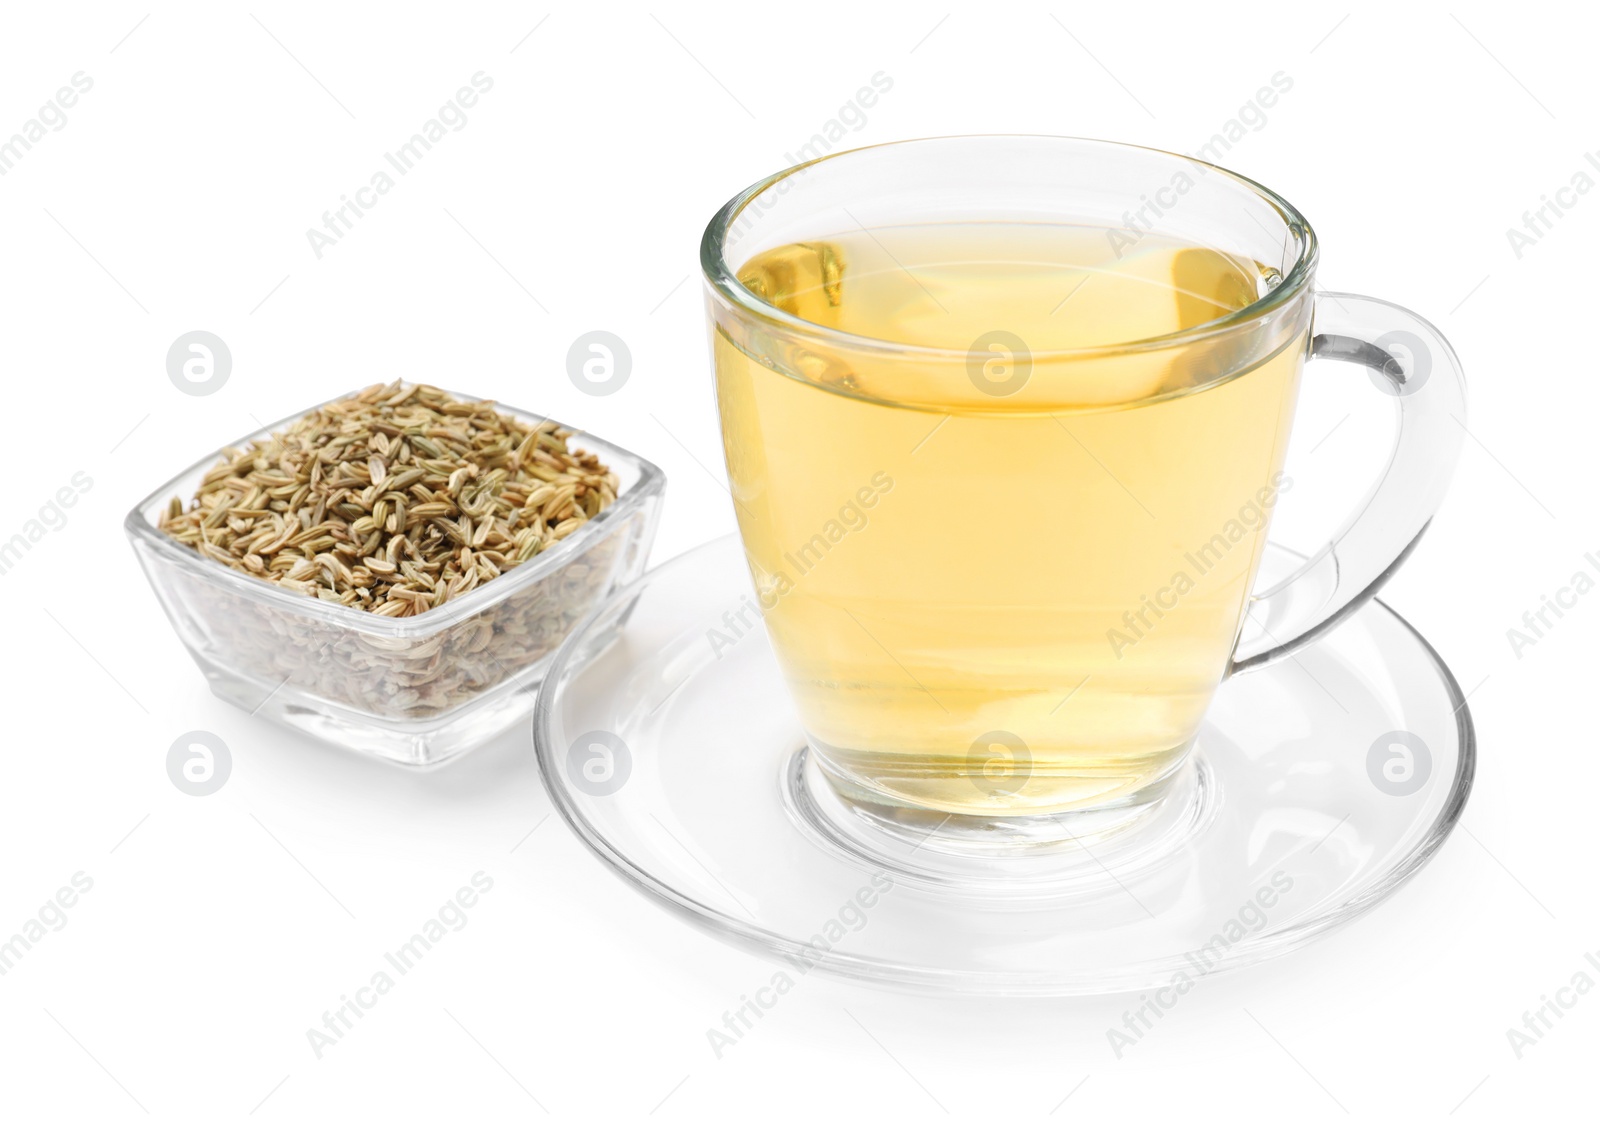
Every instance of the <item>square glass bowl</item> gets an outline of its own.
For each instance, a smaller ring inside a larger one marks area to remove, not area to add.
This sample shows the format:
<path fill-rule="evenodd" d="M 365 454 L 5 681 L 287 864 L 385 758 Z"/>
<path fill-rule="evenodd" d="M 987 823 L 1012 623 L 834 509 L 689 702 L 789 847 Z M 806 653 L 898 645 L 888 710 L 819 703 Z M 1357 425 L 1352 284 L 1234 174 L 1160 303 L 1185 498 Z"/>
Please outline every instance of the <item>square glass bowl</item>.
<path fill-rule="evenodd" d="M 412 766 L 436 766 L 480 744 L 530 713 L 552 655 L 578 621 L 642 573 L 659 514 L 666 479 L 658 467 L 619 447 L 585 434 L 573 436 L 573 445 L 596 454 L 620 479 L 616 501 L 557 544 L 468 593 L 413 617 L 391 618 L 302 595 L 204 558 L 159 530 L 159 520 L 172 496 L 188 501 L 221 452 L 213 452 L 149 495 L 128 514 L 124 524 L 136 555 L 175 630 L 220 699 L 344 748 Z M 301 418 L 298 413 L 230 445 L 242 448 Z M 530 425 L 546 418 L 497 403 L 496 410 Z"/>

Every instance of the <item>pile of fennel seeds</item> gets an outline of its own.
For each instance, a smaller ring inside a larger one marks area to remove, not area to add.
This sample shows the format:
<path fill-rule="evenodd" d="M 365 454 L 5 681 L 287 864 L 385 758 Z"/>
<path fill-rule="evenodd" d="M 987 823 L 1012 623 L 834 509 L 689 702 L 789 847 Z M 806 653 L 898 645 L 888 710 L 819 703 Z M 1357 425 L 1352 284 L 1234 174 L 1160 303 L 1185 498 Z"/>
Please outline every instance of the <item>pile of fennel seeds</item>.
<path fill-rule="evenodd" d="M 306 595 L 384 616 L 418 615 L 473 590 L 567 537 L 617 499 L 618 477 L 593 454 L 568 450 L 569 431 L 550 421 L 530 425 L 497 412 L 492 401 L 461 401 L 432 386 L 396 383 L 371 387 L 319 408 L 247 449 L 226 448 L 187 507 L 174 497 L 160 524 L 163 531 L 213 561 Z"/>

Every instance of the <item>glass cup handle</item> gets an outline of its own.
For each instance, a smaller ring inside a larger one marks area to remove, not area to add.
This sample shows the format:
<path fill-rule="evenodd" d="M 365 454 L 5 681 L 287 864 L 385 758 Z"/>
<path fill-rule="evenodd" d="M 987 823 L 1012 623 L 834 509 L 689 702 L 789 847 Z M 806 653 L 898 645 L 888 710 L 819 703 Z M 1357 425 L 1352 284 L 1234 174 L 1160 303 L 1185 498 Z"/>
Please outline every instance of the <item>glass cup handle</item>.
<path fill-rule="evenodd" d="M 1365 367 L 1374 385 L 1396 402 L 1399 426 L 1394 449 L 1378 481 L 1332 539 L 1289 577 L 1251 598 L 1229 675 L 1282 659 L 1327 633 L 1371 598 L 1410 554 L 1442 503 L 1460 450 L 1465 427 L 1465 384 L 1459 361 L 1447 341 L 1429 322 L 1397 305 L 1364 296 L 1319 291 L 1315 300 L 1310 358 L 1351 362 Z"/>

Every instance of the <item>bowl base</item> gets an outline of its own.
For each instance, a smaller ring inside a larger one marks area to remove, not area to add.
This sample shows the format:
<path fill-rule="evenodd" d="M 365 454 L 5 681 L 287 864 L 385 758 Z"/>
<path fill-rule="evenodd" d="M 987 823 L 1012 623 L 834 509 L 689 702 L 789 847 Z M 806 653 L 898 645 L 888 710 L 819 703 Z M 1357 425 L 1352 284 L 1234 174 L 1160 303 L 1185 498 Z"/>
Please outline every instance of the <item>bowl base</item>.
<path fill-rule="evenodd" d="M 510 728 L 532 712 L 549 661 L 471 701 L 469 707 L 418 720 L 379 719 L 329 703 L 309 704 L 304 694 L 280 695 L 282 684 L 275 688 L 216 665 L 201 654 L 192 654 L 214 695 L 231 705 L 334 746 L 409 767 L 429 769 L 439 767 Z"/>

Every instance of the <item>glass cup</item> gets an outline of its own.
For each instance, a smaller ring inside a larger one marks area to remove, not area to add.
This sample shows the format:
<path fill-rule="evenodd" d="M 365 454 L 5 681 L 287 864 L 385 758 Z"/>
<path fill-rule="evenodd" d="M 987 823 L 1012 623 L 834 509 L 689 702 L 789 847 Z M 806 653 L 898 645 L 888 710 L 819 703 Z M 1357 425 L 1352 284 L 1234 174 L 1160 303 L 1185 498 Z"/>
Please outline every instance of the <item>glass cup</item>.
<path fill-rule="evenodd" d="M 973 842 L 1051 841 L 1113 832 L 1138 821 L 1189 778 L 1196 735 L 1216 687 L 1228 676 L 1285 657 L 1321 636 L 1371 597 L 1415 544 L 1441 502 L 1460 442 L 1465 399 L 1459 365 L 1446 341 L 1423 319 L 1377 299 L 1313 291 L 1318 245 L 1306 220 L 1282 197 L 1241 176 L 1191 158 L 1127 145 L 1054 137 L 959 137 L 902 142 L 835 154 L 768 177 L 734 198 L 712 219 L 701 245 L 728 475 L 758 602 L 818 768 L 844 801 L 878 823 Z M 1310 356 L 1360 363 L 1399 413 L 1396 446 L 1380 480 L 1330 543 L 1269 591 L 1253 591 L 1275 505 L 1294 486 L 1282 469 L 1304 362 Z"/>

